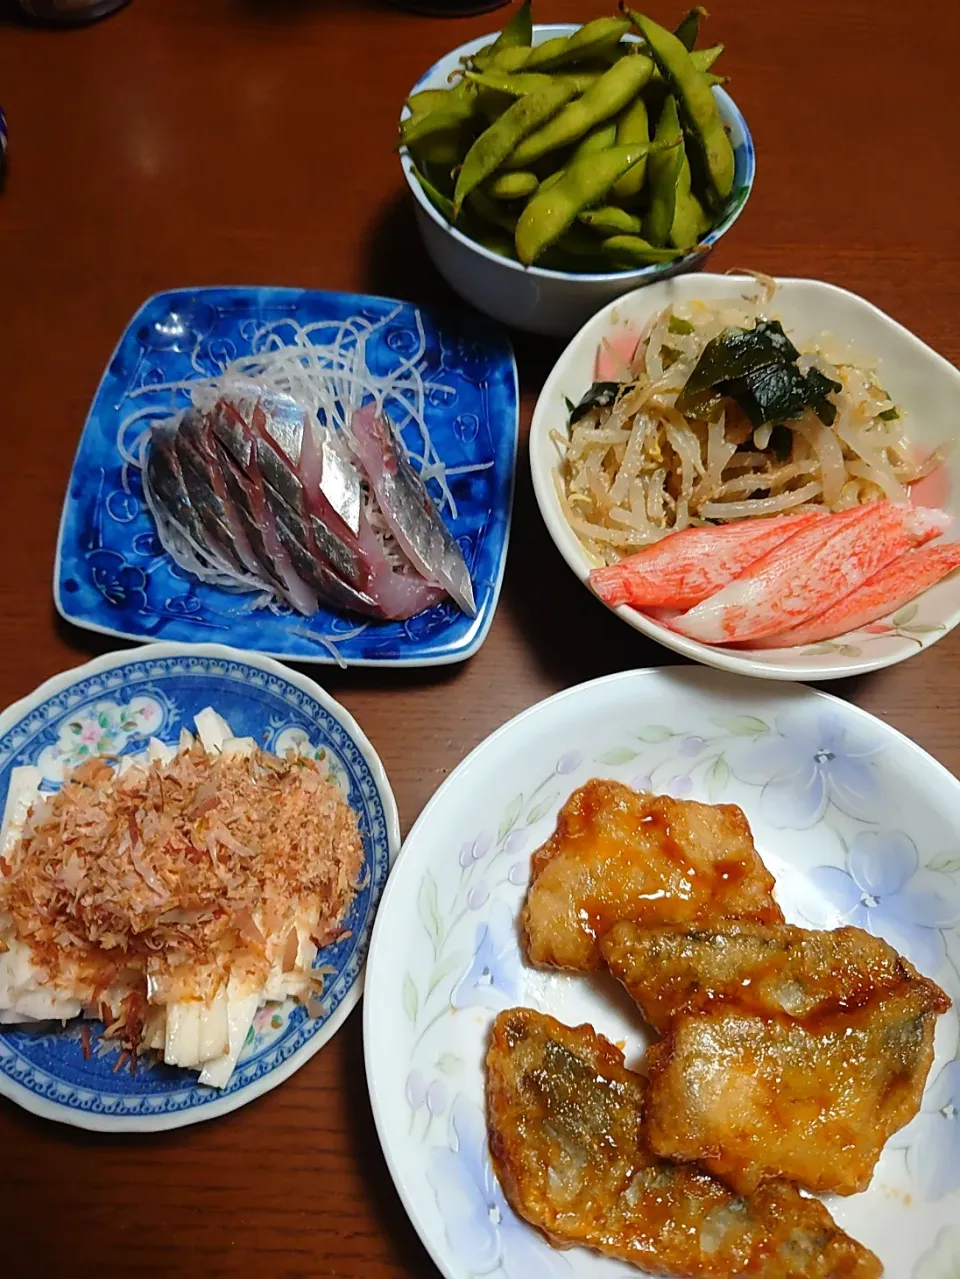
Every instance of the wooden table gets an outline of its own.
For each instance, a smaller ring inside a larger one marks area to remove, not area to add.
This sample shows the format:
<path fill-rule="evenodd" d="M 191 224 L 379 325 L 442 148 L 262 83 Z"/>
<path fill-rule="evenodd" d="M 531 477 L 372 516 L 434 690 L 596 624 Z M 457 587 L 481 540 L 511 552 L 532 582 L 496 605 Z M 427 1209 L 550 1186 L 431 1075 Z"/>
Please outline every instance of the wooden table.
<path fill-rule="evenodd" d="M 51 574 L 59 510 L 79 431 L 105 361 L 130 314 L 149 293 L 185 284 L 266 283 L 371 291 L 424 302 L 451 300 L 421 249 L 393 145 L 397 110 L 411 82 L 445 50 L 497 25 L 497 15 L 450 21 L 415 17 L 367 0 L 137 0 L 97 27 L 65 32 L 27 28 L 0 6 L 0 97 L 12 130 L 10 169 L 0 204 L 0 385 L 4 446 L 0 482 L 0 705 L 112 644 L 59 623 L 51 602 Z M 146 1139 L 94 1136 L 43 1122 L 0 1100 L 0 1272 L 13 1278 L 92 1275 L 414 1276 L 433 1270 L 390 1183 L 374 1131 L 364 1081 L 360 1017 L 355 1012 L 336 1040 L 282 1087 L 226 1119 Z M 793 5 L 743 0 L 717 6 L 711 30 L 729 47 L 723 65 L 757 142 L 758 177 L 751 203 L 710 264 L 826 279 L 869 297 L 956 363 L 960 361 L 956 52 L 960 45 L 959 9 L 947 0 L 904 7 L 858 0 L 811 0 Z M 323 682 L 357 717 L 384 758 L 407 829 L 437 785 L 470 749 L 511 715 L 561 688 L 616 670 L 678 661 L 590 601 L 549 542 L 536 509 L 522 449 L 510 559 L 500 606 L 485 648 L 467 665 L 424 672 L 321 671 Z M 830 688 L 901 728 L 956 772 L 960 769 L 960 635 L 954 634 L 915 661 Z M 525 435 L 535 397 L 561 343 L 517 336 Z M 611 9 L 603 0 L 536 0 L 539 20 L 583 20 Z"/>

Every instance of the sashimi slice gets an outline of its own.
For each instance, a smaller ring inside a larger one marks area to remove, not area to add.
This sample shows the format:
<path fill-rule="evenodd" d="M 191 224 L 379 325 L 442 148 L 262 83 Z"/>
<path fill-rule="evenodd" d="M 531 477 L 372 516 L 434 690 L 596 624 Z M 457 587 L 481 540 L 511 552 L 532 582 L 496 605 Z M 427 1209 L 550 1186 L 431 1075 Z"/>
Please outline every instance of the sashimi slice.
<path fill-rule="evenodd" d="M 638 334 L 633 331 L 616 333 L 603 339 L 597 351 L 595 371 L 595 380 L 599 382 L 618 382 L 622 380 L 624 369 L 629 370 L 638 346 Z"/>
<path fill-rule="evenodd" d="M 806 527 L 770 551 L 716 593 L 668 624 L 674 631 L 707 644 L 743 642 L 784 631 L 830 608 L 910 547 L 921 545 L 943 531 L 951 521 L 943 512 L 884 500 L 837 514 Z"/>
<path fill-rule="evenodd" d="M 624 603 L 642 609 L 664 607 L 686 610 L 706 599 L 740 574 L 751 564 L 801 529 L 827 517 L 821 512 L 809 512 L 767 519 L 740 520 L 723 526 L 683 529 L 613 565 L 590 570 L 589 583 L 601 599 L 613 608 Z"/>
<path fill-rule="evenodd" d="M 908 550 L 832 607 L 789 630 L 761 638 L 753 645 L 758 648 L 777 648 L 811 644 L 853 631 L 894 612 L 960 566 L 960 544 L 952 543 Z"/>

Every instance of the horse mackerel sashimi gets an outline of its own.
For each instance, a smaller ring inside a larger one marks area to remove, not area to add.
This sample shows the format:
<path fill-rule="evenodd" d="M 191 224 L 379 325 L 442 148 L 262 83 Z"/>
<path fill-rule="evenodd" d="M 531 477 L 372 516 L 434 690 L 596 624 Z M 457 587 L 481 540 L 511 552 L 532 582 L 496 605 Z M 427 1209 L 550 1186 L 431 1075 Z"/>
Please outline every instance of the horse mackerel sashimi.
<path fill-rule="evenodd" d="M 370 404 L 354 411 L 346 433 L 319 425 L 294 397 L 239 383 L 226 389 L 208 408 L 191 407 L 179 417 L 153 427 L 144 468 L 144 492 L 164 547 L 180 565 L 202 580 L 230 590 L 273 592 L 306 616 L 316 611 L 319 603 L 377 618 L 405 619 L 442 601 L 449 594 L 466 613 L 475 613 L 472 585 L 463 557 L 389 423 Z"/>
<path fill-rule="evenodd" d="M 801 530 L 751 565 L 744 572 L 694 608 L 666 622 L 672 630 L 707 644 L 741 643 L 789 629 L 835 605 L 906 550 L 924 544 L 944 531 L 951 519 L 941 511 L 882 500 L 836 514 Z"/>

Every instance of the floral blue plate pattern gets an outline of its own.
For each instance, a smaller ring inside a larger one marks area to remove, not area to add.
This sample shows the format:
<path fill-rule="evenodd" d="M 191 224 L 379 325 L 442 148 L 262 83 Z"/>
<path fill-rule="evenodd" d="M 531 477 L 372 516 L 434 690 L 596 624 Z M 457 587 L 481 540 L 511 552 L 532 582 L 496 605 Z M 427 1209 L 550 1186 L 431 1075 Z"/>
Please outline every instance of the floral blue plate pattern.
<path fill-rule="evenodd" d="M 210 288 L 169 292 L 149 298 L 131 320 L 107 366 L 80 439 L 62 515 L 54 576 L 55 603 L 63 618 L 80 626 L 130 640 L 217 641 L 302 662 L 395 666 L 442 664 L 466 659 L 482 645 L 495 611 L 506 557 L 512 502 L 518 420 L 516 365 L 508 339 L 490 323 L 472 315 L 430 310 L 374 296 L 274 288 Z M 470 568 L 479 613 L 471 620 L 448 601 L 405 622 L 371 622 L 323 610 L 306 620 L 283 605 L 251 611 L 250 598 L 200 584 L 179 569 L 161 549 L 143 499 L 139 469 L 125 461 L 117 442 L 120 425 L 138 407 L 146 412 L 125 436 L 127 446 L 149 420 L 163 419 L 187 403 L 186 395 L 151 394 L 151 385 L 218 374 L 231 359 L 249 353 L 266 325 L 291 318 L 302 325 L 356 316 L 373 327 L 365 348 L 368 365 L 384 375 L 402 364 L 417 348 L 422 323 L 424 350 L 417 367 L 426 385 L 425 416 L 437 450 L 448 469 L 457 518 L 443 511 Z"/>
<path fill-rule="evenodd" d="M 639 1061 L 647 1035 L 633 1002 L 610 980 L 534 970 L 524 962 L 518 939 L 518 914 L 529 878 L 529 855 L 552 831 L 560 804 L 591 776 L 609 776 L 647 790 L 741 805 L 751 822 L 758 849 L 777 881 L 777 897 L 789 920 L 808 926 L 856 925 L 886 939 L 960 1001 L 960 847 L 956 831 L 960 782 L 896 731 L 846 703 L 798 685 L 762 683 L 702 669 L 629 672 L 574 688 L 532 708 L 496 732 L 449 776 L 414 826 L 384 897 L 371 945 L 364 1014 L 368 1083 L 381 1142 L 404 1205 L 446 1279 L 491 1275 L 511 1279 L 581 1279 L 598 1274 L 636 1275 L 636 1269 L 577 1249 L 559 1253 L 511 1213 L 489 1163 L 484 1120 L 483 1058 L 490 1024 L 497 1011 L 516 1005 L 534 1006 L 573 1026 L 585 1021 L 625 1048 L 628 1064 Z M 939 1019 L 935 1057 L 919 1116 L 888 1143 L 868 1191 L 829 1203 L 839 1224 L 878 1253 L 892 1279 L 948 1279 L 960 1256 L 960 1022 L 956 1007 Z"/>
<path fill-rule="evenodd" d="M 199 710 L 210 705 L 226 718 L 237 735 L 253 736 L 266 749 L 281 753 L 293 746 L 325 758 L 359 819 L 364 851 L 363 884 L 345 921 L 349 937 L 319 953 L 316 963 L 334 969 L 324 985 L 321 1016 L 310 1019 L 301 1005 L 267 1005 L 258 1015 L 231 1081 L 223 1091 L 200 1086 L 193 1072 L 141 1061 L 133 1074 L 121 1066 L 118 1047 L 100 1039 L 101 1023 L 89 1022 L 89 1056 L 80 1022 L 41 1025 L 34 1029 L 0 1026 L 0 1091 L 33 1112 L 85 1128 L 140 1131 L 177 1127 L 228 1112 L 272 1088 L 296 1070 L 333 1035 L 359 998 L 364 962 L 376 907 L 400 840 L 395 800 L 377 754 L 351 717 L 313 682 L 273 661 L 220 646 L 157 644 L 129 653 L 110 654 L 56 677 L 0 715 L 0 797 L 5 800 L 12 768 L 35 764 L 43 771 L 43 788 L 56 789 L 66 773 L 92 754 L 140 752 L 151 735 L 173 744 Z"/>

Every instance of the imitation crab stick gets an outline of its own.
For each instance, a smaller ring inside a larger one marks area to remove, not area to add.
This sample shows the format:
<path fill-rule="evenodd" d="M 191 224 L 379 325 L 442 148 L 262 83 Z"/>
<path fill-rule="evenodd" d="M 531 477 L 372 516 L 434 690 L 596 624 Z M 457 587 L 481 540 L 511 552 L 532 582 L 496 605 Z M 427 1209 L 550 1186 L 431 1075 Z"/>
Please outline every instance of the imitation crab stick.
<path fill-rule="evenodd" d="M 634 331 L 615 333 L 603 339 L 597 352 L 595 367 L 595 379 L 599 382 L 619 382 L 623 378 L 625 370 L 629 370 L 637 350 L 639 335 Z"/>
<path fill-rule="evenodd" d="M 943 531 L 950 519 L 942 512 L 884 500 L 836 514 L 805 527 L 752 564 L 743 573 L 697 606 L 669 622 L 671 630 L 708 644 L 745 642 L 788 630 L 834 606 L 906 550 L 925 543 Z"/>
<path fill-rule="evenodd" d="M 612 565 L 592 570 L 589 576 L 590 585 L 599 597 L 611 607 L 626 604 L 642 609 L 666 607 L 682 611 L 693 607 L 726 585 L 753 563 L 800 530 L 827 517 L 819 511 L 765 519 L 750 519 L 707 528 L 688 527 Z"/>
<path fill-rule="evenodd" d="M 756 640 L 755 646 L 761 648 L 785 647 L 815 643 L 853 631 L 897 610 L 952 571 L 960 566 L 960 544 L 952 543 L 908 550 L 832 607 L 789 630 Z"/>

